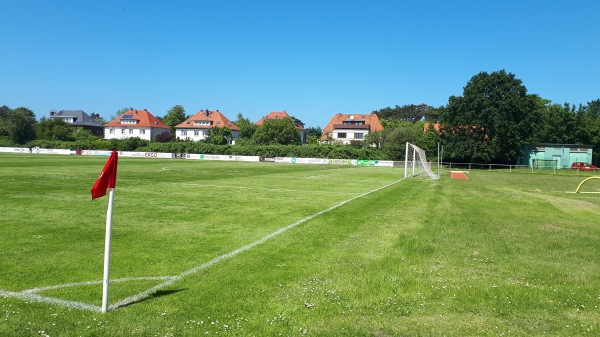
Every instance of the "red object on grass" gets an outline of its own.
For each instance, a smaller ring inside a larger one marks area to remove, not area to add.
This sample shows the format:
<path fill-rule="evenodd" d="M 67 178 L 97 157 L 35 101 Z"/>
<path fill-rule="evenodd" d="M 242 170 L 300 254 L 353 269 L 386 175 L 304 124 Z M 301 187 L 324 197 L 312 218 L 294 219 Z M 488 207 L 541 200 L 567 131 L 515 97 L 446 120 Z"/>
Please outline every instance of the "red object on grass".
<path fill-rule="evenodd" d="M 450 172 L 451 176 L 451 179 L 464 180 L 469 180 L 468 176 L 466 175 L 464 171 L 452 171 Z"/>

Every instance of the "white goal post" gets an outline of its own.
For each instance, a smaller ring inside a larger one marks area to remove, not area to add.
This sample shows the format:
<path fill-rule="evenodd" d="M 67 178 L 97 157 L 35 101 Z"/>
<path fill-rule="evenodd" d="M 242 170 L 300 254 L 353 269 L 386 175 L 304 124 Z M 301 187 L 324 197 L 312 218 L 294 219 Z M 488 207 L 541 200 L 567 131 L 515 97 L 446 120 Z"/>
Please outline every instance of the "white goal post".
<path fill-rule="evenodd" d="M 432 171 L 430 163 L 427 160 L 426 155 L 424 150 L 413 144 L 407 142 L 406 145 L 404 175 L 405 179 L 410 176 L 417 176 L 425 174 L 433 180 L 439 180 L 440 176 Z"/>

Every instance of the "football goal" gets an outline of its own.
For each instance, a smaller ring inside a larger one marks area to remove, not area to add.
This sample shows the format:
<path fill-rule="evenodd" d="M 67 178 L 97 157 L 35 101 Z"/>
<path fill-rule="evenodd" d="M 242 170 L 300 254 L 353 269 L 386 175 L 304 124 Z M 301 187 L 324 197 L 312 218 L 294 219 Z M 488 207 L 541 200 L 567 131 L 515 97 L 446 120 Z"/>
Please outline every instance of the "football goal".
<path fill-rule="evenodd" d="M 427 161 L 426 154 L 424 150 L 413 144 L 407 142 L 406 145 L 404 174 L 405 178 L 411 176 L 427 176 L 433 180 L 439 180 L 440 176 L 432 171 L 430 162 Z"/>

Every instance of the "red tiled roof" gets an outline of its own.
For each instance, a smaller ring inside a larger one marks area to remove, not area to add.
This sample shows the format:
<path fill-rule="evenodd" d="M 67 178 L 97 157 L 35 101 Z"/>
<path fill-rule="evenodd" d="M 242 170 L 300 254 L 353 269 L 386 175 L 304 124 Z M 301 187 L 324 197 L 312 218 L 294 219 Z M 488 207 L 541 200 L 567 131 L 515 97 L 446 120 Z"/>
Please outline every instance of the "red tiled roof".
<path fill-rule="evenodd" d="M 437 123 L 426 123 L 424 126 L 424 132 L 427 132 L 432 126 L 434 130 L 435 131 L 439 134 L 441 134 L 441 130 L 440 132 L 441 127 L 440 123 L 436 122 Z"/>
<path fill-rule="evenodd" d="M 370 114 L 336 114 L 325 127 L 322 134 L 322 139 L 327 139 L 328 134 L 333 134 L 333 130 L 345 128 L 346 129 L 354 129 L 358 128 L 363 129 L 369 129 L 369 132 L 382 131 L 385 129 L 379 120 L 376 114 L 372 113 Z M 349 122 L 349 121 L 358 122 L 364 122 L 364 125 L 350 124 L 344 124 L 344 121 Z"/>
<path fill-rule="evenodd" d="M 271 112 L 265 116 L 254 124 L 259 126 L 263 124 L 265 120 L 273 120 L 285 118 L 289 118 L 292 119 L 292 117 L 284 111 L 280 112 Z M 296 129 L 303 131 L 305 129 L 300 125 L 296 125 L 294 122 Z"/>
<path fill-rule="evenodd" d="M 106 127 L 129 127 L 136 128 L 141 127 L 150 128 L 169 129 L 169 127 L 161 121 L 146 110 L 137 110 L 133 109 L 124 113 L 115 119 L 108 123 L 103 125 Z M 137 122 L 135 123 L 121 123 L 125 120 L 132 120 Z"/>
<path fill-rule="evenodd" d="M 185 121 L 175 126 L 176 129 L 209 129 L 213 127 L 229 127 L 233 131 L 239 131 L 239 127 L 232 122 L 219 111 L 217 110 L 215 111 L 201 110 L 189 118 Z"/>

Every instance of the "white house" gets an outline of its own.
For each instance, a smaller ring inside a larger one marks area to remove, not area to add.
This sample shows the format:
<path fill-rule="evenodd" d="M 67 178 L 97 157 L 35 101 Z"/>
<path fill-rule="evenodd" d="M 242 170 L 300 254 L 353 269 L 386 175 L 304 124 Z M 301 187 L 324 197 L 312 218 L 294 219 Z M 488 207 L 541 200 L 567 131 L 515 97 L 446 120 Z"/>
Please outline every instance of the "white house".
<path fill-rule="evenodd" d="M 218 110 L 215 111 L 201 110 L 183 122 L 175 126 L 176 133 L 176 137 L 180 139 L 188 139 L 194 141 L 202 140 L 206 138 L 209 130 L 214 127 L 228 127 L 231 131 L 233 139 L 239 138 L 239 128 Z"/>
<path fill-rule="evenodd" d="M 157 118 L 145 109 L 143 110 L 136 110 L 132 109 L 121 115 L 112 121 L 104 125 L 104 139 L 121 139 L 137 137 L 147 140 L 152 141 L 156 135 L 170 132 L 170 128 Z"/>
<path fill-rule="evenodd" d="M 370 114 L 336 114 L 330 121 L 323 130 L 323 133 L 321 139 L 324 140 L 330 139 L 348 144 L 352 141 L 363 141 L 367 134 L 378 131 L 383 131 L 384 129 L 376 114 L 372 113 Z"/>

